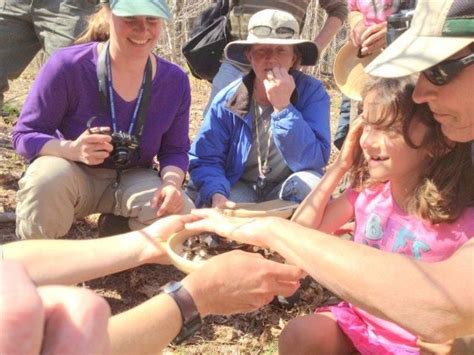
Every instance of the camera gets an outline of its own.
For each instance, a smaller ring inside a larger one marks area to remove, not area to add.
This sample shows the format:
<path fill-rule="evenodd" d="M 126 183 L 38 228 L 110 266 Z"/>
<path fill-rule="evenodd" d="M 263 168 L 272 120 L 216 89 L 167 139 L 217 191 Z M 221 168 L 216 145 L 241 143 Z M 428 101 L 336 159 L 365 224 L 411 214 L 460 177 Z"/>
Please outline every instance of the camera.
<path fill-rule="evenodd" d="M 115 166 L 120 168 L 127 166 L 130 162 L 134 154 L 138 150 L 139 144 L 138 139 L 133 135 L 128 134 L 127 132 L 120 131 L 110 134 L 112 139 L 111 143 L 113 146 L 113 150 L 110 155 L 109 159 L 113 162 Z"/>
<path fill-rule="evenodd" d="M 108 129 L 104 131 L 97 127 L 92 127 L 92 124 L 97 117 L 93 116 L 86 122 L 87 129 L 90 134 L 99 134 L 110 135 L 112 139 L 111 142 L 113 149 L 109 156 L 108 160 L 112 161 L 116 168 L 124 168 L 130 163 L 133 156 L 138 150 L 139 146 L 139 139 L 135 136 L 123 131 L 116 132 L 110 133 L 112 132 Z"/>
<path fill-rule="evenodd" d="M 416 5 L 416 0 L 401 0 L 398 11 L 387 18 L 387 29 L 386 40 L 387 46 L 393 42 L 404 32 L 409 28 L 414 12 Z"/>

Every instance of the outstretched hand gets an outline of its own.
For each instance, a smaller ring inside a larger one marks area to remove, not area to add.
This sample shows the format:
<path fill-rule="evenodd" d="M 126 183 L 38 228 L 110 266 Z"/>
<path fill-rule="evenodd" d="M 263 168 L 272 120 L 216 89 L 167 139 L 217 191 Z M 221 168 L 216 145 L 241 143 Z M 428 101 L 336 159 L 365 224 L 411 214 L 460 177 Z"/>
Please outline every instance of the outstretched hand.
<path fill-rule="evenodd" d="M 299 281 L 303 276 L 303 271 L 292 265 L 280 264 L 263 258 L 260 254 L 233 251 L 213 257 L 209 260 L 199 269 L 186 277 L 182 282 L 193 298 L 201 315 L 215 314 L 226 315 L 253 311 L 267 304 L 277 295 L 290 296 L 300 287 Z"/>
<path fill-rule="evenodd" d="M 184 229 L 186 223 L 192 222 L 198 218 L 189 214 L 187 215 L 174 215 L 159 219 L 150 225 L 137 232 L 144 234 L 148 241 L 142 255 L 143 259 L 148 263 L 169 264 L 170 261 L 162 243 L 167 241 L 171 235 Z"/>
<path fill-rule="evenodd" d="M 270 223 L 270 217 L 266 218 L 245 218 L 228 216 L 218 209 L 195 209 L 190 212 L 194 216 L 195 220 L 189 223 L 186 223 L 185 228 L 192 231 L 205 231 L 215 233 L 221 236 L 238 241 L 238 242 L 250 244 L 262 247 L 268 247 L 263 237 L 269 233 L 268 223 Z"/>

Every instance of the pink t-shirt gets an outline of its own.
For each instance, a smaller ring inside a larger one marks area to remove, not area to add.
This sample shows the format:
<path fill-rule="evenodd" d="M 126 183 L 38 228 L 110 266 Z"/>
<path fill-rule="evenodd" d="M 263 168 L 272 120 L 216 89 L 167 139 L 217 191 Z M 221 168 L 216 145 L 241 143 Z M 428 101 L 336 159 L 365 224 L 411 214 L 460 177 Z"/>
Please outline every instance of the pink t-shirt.
<path fill-rule="evenodd" d="M 369 26 L 380 23 L 386 21 L 387 17 L 397 11 L 399 6 L 399 0 L 348 0 L 349 11 L 357 11 L 362 13 L 364 17 L 365 26 Z"/>
<path fill-rule="evenodd" d="M 408 215 L 397 205 L 391 194 L 390 183 L 384 183 L 358 193 L 349 189 L 347 195 L 354 208 L 356 225 L 354 235 L 355 242 L 367 245 L 384 251 L 406 255 L 411 258 L 428 262 L 435 262 L 443 260 L 450 256 L 474 235 L 474 208 L 467 208 L 455 222 L 448 224 L 444 223 L 433 225 L 416 217 Z M 415 354 L 419 352 L 416 343 L 417 337 L 406 330 L 393 323 L 374 316 L 350 304 L 344 302 L 336 306 L 316 310 L 319 312 L 329 310 L 334 314 L 341 328 L 351 340 L 359 351 L 366 353 L 388 354 L 392 353 L 401 354 Z"/>

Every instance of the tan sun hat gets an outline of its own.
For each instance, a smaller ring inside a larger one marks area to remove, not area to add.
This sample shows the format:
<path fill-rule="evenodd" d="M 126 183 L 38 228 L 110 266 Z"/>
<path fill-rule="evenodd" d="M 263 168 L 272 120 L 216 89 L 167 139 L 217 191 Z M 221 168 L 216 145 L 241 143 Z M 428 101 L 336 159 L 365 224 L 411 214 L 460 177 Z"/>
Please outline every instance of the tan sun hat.
<path fill-rule="evenodd" d="M 299 35 L 300 31 L 299 25 L 294 16 L 287 12 L 274 9 L 266 9 L 256 13 L 249 19 L 248 28 L 248 35 L 246 40 L 239 40 L 228 43 L 224 51 L 225 55 L 229 60 L 248 65 L 249 63 L 245 54 L 246 50 L 251 46 L 257 44 L 282 45 L 290 45 L 298 47 L 301 54 L 301 65 L 306 66 L 315 65 L 318 58 L 318 48 L 314 42 L 300 39 Z"/>
<path fill-rule="evenodd" d="M 370 76 L 364 72 L 365 67 L 377 57 L 381 52 L 381 50 L 371 54 L 363 56 L 359 56 L 359 49 L 353 46 L 351 42 L 348 42 L 341 47 L 336 56 L 333 67 L 334 78 L 337 85 L 343 94 L 353 100 L 362 101 L 361 93 L 366 83 Z"/>
<path fill-rule="evenodd" d="M 409 29 L 386 48 L 380 56 L 367 66 L 366 71 L 371 75 L 383 77 L 401 77 L 425 70 L 441 62 L 474 42 L 474 0 L 419 0 Z"/>

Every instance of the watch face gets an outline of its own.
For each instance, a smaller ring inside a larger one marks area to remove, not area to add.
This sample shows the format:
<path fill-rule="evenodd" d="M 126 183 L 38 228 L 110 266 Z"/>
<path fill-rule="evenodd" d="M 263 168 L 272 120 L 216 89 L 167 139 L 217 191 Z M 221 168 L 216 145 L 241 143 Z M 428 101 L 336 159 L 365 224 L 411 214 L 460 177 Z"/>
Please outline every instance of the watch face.
<path fill-rule="evenodd" d="M 179 282 L 175 281 L 172 281 L 163 286 L 163 291 L 166 293 L 171 293 L 175 292 L 181 288 L 182 286 L 183 285 Z"/>

